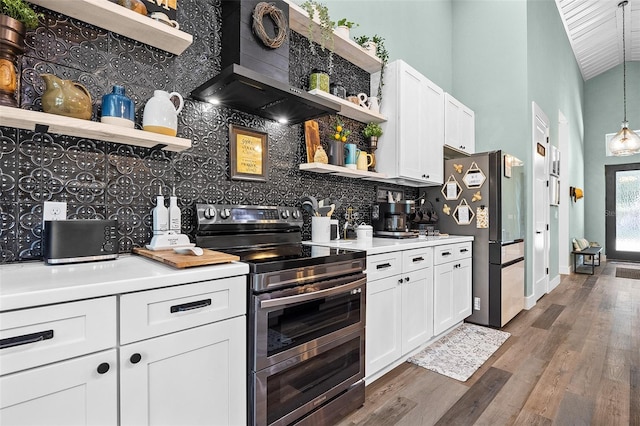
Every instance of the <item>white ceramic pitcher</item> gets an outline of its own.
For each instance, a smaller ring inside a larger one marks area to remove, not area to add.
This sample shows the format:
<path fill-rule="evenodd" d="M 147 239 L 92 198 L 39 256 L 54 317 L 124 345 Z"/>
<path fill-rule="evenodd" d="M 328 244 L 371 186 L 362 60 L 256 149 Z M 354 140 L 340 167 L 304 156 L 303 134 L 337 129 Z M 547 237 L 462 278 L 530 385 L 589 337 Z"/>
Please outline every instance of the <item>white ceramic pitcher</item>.
<path fill-rule="evenodd" d="M 183 108 L 184 104 L 184 100 L 180 94 L 176 92 L 169 93 L 162 90 L 155 90 L 152 98 L 148 100 L 145 106 L 143 116 L 143 130 L 172 136 L 176 136 L 177 132 L 177 116 Z M 177 110 L 170 98 L 177 97 L 180 102 Z"/>

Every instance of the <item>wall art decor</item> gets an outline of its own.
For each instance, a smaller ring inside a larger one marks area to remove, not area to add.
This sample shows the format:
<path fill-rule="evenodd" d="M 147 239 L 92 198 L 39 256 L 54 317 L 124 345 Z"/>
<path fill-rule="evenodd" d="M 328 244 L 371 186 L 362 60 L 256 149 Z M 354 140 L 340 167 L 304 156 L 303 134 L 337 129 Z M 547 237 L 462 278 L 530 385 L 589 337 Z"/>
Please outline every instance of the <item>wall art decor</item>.
<path fill-rule="evenodd" d="M 472 162 L 470 167 L 465 174 L 463 178 L 463 181 L 468 189 L 481 188 L 486 179 L 484 172 L 479 168 L 476 162 Z"/>
<path fill-rule="evenodd" d="M 462 173 L 463 165 L 461 164 L 455 164 L 454 162 L 453 166 L 456 172 L 460 174 Z"/>
<path fill-rule="evenodd" d="M 441 192 L 446 200 L 457 200 L 462 192 L 462 188 L 461 187 L 455 178 L 454 175 L 450 175 L 450 176 L 444 184 L 441 190 Z"/>
<path fill-rule="evenodd" d="M 465 198 L 463 198 L 460 203 L 456 208 L 453 214 L 455 220 L 458 225 L 467 225 L 471 223 L 475 215 L 473 211 L 468 204 Z"/>
<path fill-rule="evenodd" d="M 484 205 L 482 205 L 476 208 L 476 227 L 480 229 L 488 229 L 489 227 L 489 221 L 488 208 Z"/>
<path fill-rule="evenodd" d="M 229 129 L 231 178 L 241 180 L 264 181 L 268 180 L 268 137 L 267 133 L 254 130 L 246 127 L 230 124 Z"/>

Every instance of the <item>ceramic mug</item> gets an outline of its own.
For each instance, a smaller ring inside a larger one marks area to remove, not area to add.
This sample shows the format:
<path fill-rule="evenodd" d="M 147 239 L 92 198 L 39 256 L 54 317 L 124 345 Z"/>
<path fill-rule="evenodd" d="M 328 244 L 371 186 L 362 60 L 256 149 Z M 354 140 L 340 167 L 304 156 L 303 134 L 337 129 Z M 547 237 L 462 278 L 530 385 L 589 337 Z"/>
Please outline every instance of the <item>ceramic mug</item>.
<path fill-rule="evenodd" d="M 357 163 L 357 169 L 360 170 L 368 170 L 368 166 L 369 168 L 373 163 L 373 157 L 371 154 L 364 152 L 366 151 L 357 150 L 356 156 L 357 158 L 356 165 Z"/>
<path fill-rule="evenodd" d="M 149 15 L 149 17 L 159 22 L 161 22 L 174 28 L 179 29 L 180 27 L 177 21 L 173 20 L 172 20 L 165 14 L 161 12 L 154 12 Z"/>
<path fill-rule="evenodd" d="M 357 168 L 356 164 L 357 156 L 357 149 L 356 144 L 352 143 L 345 143 L 345 166 L 348 168 L 355 169 Z"/>

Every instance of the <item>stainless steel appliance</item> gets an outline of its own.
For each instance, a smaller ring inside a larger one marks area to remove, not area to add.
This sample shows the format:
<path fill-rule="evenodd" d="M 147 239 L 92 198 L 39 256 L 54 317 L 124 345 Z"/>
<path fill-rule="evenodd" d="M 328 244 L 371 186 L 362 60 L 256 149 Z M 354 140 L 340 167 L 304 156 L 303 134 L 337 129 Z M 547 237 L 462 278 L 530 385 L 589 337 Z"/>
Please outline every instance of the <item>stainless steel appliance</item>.
<path fill-rule="evenodd" d="M 515 157 L 501 151 L 493 151 L 444 161 L 445 186 L 424 188 L 420 192 L 426 192 L 439 214 L 438 228 L 440 232 L 458 235 L 473 235 L 473 311 L 467 321 L 501 328 L 524 308 L 525 277 L 524 260 L 525 212 L 524 208 L 525 192 L 525 168 L 523 162 Z M 471 217 L 467 224 L 455 211 L 460 206 L 465 209 L 464 199 Z M 450 208 L 450 214 L 444 214 L 442 206 L 446 203 Z M 457 184 L 450 179 L 452 175 Z"/>
<path fill-rule="evenodd" d="M 415 209 L 413 200 L 406 200 L 395 202 L 382 202 L 374 205 L 372 212 L 372 225 L 374 229 L 374 236 L 380 237 L 397 238 L 413 238 L 418 236 L 418 234 L 409 230 L 409 217 L 413 214 Z"/>
<path fill-rule="evenodd" d="M 367 253 L 360 251 L 301 245 L 302 216 L 299 209 L 286 207 L 215 205 L 198 204 L 196 241 L 199 246 L 236 254 L 251 267 L 248 282 L 248 424 L 263 425 L 316 424 L 331 424 L 364 403 L 364 340 L 366 281 L 364 273 Z"/>

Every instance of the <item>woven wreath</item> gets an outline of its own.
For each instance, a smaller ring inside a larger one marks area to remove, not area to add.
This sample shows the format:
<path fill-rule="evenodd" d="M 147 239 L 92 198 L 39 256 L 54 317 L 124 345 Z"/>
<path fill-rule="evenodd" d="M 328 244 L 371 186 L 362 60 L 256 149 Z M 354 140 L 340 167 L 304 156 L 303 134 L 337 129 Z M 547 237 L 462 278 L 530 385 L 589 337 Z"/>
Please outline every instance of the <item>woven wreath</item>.
<path fill-rule="evenodd" d="M 287 36 L 287 23 L 282 10 L 278 9 L 273 3 L 261 2 L 256 5 L 253 14 L 253 23 L 252 25 L 253 31 L 260 40 L 267 46 L 274 49 L 279 48 L 284 42 Z M 263 21 L 265 15 L 268 15 L 273 21 L 277 29 L 277 35 L 273 38 L 269 37 L 264 28 Z"/>

